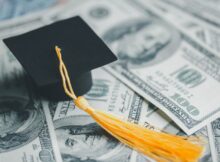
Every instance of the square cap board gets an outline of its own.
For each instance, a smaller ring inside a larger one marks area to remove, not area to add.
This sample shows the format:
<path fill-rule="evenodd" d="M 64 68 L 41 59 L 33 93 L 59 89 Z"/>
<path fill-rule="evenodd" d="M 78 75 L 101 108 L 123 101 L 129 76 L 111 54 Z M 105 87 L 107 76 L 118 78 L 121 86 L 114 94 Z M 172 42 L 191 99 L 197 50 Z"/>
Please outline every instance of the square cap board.
<path fill-rule="evenodd" d="M 62 57 L 69 73 L 74 92 L 78 95 L 84 95 L 92 86 L 91 70 L 107 64 L 117 60 L 116 56 L 112 52 L 105 44 L 92 30 L 79 16 L 57 22 L 26 33 L 24 34 L 9 38 L 3 40 L 4 42 L 19 61 L 30 76 L 37 90 L 41 95 L 54 100 L 63 100 L 67 99 L 62 86 L 62 81 L 59 72 L 59 63 L 55 51 L 55 45 L 59 46 L 62 50 Z"/>

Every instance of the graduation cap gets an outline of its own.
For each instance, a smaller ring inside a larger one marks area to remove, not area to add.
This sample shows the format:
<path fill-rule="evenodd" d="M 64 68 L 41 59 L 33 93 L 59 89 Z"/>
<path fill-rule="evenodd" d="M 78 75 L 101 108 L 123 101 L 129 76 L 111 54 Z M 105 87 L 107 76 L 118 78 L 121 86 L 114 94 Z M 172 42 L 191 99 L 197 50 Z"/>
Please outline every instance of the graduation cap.
<path fill-rule="evenodd" d="M 18 59 L 29 74 L 33 80 L 41 94 L 50 98 L 60 100 L 66 98 L 65 92 L 70 98 L 72 98 L 77 107 L 86 112 L 105 130 L 120 141 L 130 147 L 158 161 L 197 161 L 203 151 L 203 147 L 196 141 L 189 138 L 166 134 L 166 133 L 154 131 L 130 122 L 124 121 L 118 117 L 101 110 L 92 108 L 84 97 L 80 96 L 89 90 L 91 86 L 91 77 L 90 70 L 116 60 L 116 58 L 107 47 L 95 34 L 80 17 L 76 17 L 58 22 L 22 35 L 3 40 L 12 52 Z M 58 60 L 54 58 L 56 53 Z M 62 48 L 62 53 L 60 48 Z"/>
<path fill-rule="evenodd" d="M 57 45 L 62 48 L 63 58 L 69 72 L 74 91 L 78 95 L 83 95 L 92 87 L 92 79 L 90 70 L 104 65 L 116 60 L 116 56 L 111 51 L 83 20 L 78 16 L 72 18 L 57 22 L 15 37 L 8 38 L 3 40 L 4 42 L 20 62 L 33 81 L 37 91 L 43 96 L 53 100 L 65 100 L 67 97 L 63 90 L 62 84 L 58 68 L 58 62 L 56 58 L 54 46 Z"/>

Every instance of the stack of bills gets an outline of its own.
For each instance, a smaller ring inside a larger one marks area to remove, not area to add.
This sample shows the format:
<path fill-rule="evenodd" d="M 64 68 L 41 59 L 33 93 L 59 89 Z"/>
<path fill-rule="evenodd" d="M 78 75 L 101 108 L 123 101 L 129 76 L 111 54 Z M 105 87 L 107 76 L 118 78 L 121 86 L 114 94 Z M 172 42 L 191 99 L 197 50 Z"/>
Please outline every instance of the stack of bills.
<path fill-rule="evenodd" d="M 0 162 L 134 162 L 155 161 L 122 144 L 106 132 L 91 118 L 76 107 L 72 101 L 54 102 L 43 100 L 35 95 L 25 72 L 19 63 L 2 41 L 6 37 L 14 36 L 60 20 L 75 16 L 80 15 L 118 57 L 118 61 L 99 69 L 93 71 L 93 85 L 91 89 L 85 96 L 93 107 L 120 116 L 124 119 L 141 125 L 145 127 L 183 136 L 196 135 L 201 136 L 207 141 L 203 155 L 199 162 L 220 162 L 220 53 L 220 1 L 216 0 L 207 1 L 203 0 L 154 0 L 101 0 L 34 0 L 30 1 L 0 0 L 0 140 Z"/>

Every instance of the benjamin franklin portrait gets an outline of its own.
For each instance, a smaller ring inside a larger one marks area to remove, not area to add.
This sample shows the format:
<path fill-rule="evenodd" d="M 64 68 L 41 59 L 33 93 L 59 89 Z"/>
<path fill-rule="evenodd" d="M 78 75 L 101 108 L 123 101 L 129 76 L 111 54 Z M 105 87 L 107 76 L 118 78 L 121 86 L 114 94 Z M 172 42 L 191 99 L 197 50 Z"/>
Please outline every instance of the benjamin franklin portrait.
<path fill-rule="evenodd" d="M 129 161 L 132 150 L 128 148 L 120 143 L 115 139 L 108 134 L 88 116 L 84 115 L 78 115 L 68 119 L 60 120 L 55 122 L 56 132 L 58 143 L 64 162 L 112 162 L 121 161 L 125 162 Z"/>
<path fill-rule="evenodd" d="M 163 60 L 170 57 L 175 49 L 176 49 L 178 45 L 180 40 L 178 32 L 166 23 L 162 22 L 150 17 L 150 14 L 148 18 L 142 19 L 136 19 L 127 21 L 120 24 L 112 28 L 105 33 L 103 37 L 105 41 L 110 47 L 117 55 L 119 59 L 119 63 L 125 66 L 135 68 L 154 64 Z"/>
<path fill-rule="evenodd" d="M 28 100 L 24 98 L 20 97 L 13 97 L 9 96 L 11 97 L 1 97 L 0 100 L 0 153 L 3 152 L 9 151 L 20 147 L 30 142 L 37 137 L 43 126 L 44 121 L 42 113 L 43 112 L 39 109 L 35 108 L 34 104 Z"/>

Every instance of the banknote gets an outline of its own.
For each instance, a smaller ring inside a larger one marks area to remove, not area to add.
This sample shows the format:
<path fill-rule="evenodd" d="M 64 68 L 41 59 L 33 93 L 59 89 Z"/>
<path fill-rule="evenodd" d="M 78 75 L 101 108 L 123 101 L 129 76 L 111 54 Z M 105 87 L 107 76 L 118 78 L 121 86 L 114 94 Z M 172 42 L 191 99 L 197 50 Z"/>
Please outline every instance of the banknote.
<path fill-rule="evenodd" d="M 47 23 L 39 18 L 35 18 L 37 19 L 25 20 L 23 22 L 23 20 L 19 23 L 12 24 L 8 26 L 9 25 L 3 26 L 0 25 L 0 40 L 2 40 L 2 39 L 17 35 L 22 34 L 29 31 L 36 29 L 43 26 L 47 24 Z"/>
<path fill-rule="evenodd" d="M 219 8 L 220 1 L 218 0 L 213 0 L 208 1 L 204 0 L 193 0 L 189 1 L 185 0 L 174 0 L 176 1 L 170 0 L 164 0 L 164 2 L 169 3 L 169 4 L 179 8 L 181 10 L 185 12 L 187 12 L 193 16 L 202 20 L 208 23 L 214 25 L 212 26 L 220 27 L 220 19 L 219 21 L 220 7 Z"/>
<path fill-rule="evenodd" d="M 187 32 L 193 36 L 194 36 L 210 46 L 212 48 L 218 51 L 220 46 L 219 41 L 220 37 L 219 29 L 214 28 L 216 27 L 211 26 L 205 22 L 202 21 L 189 15 L 185 12 L 182 12 L 174 7 L 167 4 L 162 1 L 154 1 L 152 4 L 163 12 L 163 16 L 165 16 L 172 20 L 174 21 L 172 22 L 178 23 L 183 27 L 185 28 Z M 220 120 L 218 119 L 217 119 L 196 133 L 196 135 L 201 136 L 205 138 L 207 142 L 205 152 L 203 156 L 200 160 L 200 161 L 209 162 L 216 162 L 220 161 L 219 146 L 218 138 L 219 134 L 218 128 L 219 128 L 218 124 Z M 145 3 L 145 5 L 149 5 L 149 3 Z"/>
<path fill-rule="evenodd" d="M 210 146 L 212 153 L 213 157 L 211 158 L 213 158 L 213 162 L 219 162 L 220 160 L 220 118 L 217 119 L 211 123 L 207 125 L 209 134 L 211 141 L 211 148 Z"/>
<path fill-rule="evenodd" d="M 53 5 L 54 5 L 60 1 L 58 0 L 34 0 L 30 1 L 20 0 L 1 0 L 0 3 L 0 20 L 4 20 L 14 18 L 19 16 L 24 15 L 28 13 L 47 8 Z"/>
<path fill-rule="evenodd" d="M 14 96 L 4 95 L 4 97 L 1 93 L 0 102 L 0 161 L 3 162 L 13 161 L 22 162 L 32 162 L 43 161 L 52 162 L 59 161 L 59 150 L 56 150 L 55 142 L 55 138 L 52 133 L 54 128 L 49 124 L 47 120 L 49 120 L 46 114 L 42 105 L 39 101 L 33 101 L 32 99 L 28 99 L 24 97 L 13 95 Z"/>
<path fill-rule="evenodd" d="M 146 5 L 152 4 L 155 7 L 162 12 L 163 16 L 170 20 L 171 23 L 173 23 L 177 24 L 191 36 L 196 38 L 211 48 L 215 50 L 219 57 L 220 45 L 220 32 L 219 28 L 212 25 L 195 17 L 194 17 L 187 12 L 184 12 L 176 7 L 172 5 L 170 5 L 164 1 L 158 1 L 160 0 L 154 1 L 146 1 L 138 0 L 141 4 Z"/>
<path fill-rule="evenodd" d="M 183 31 L 167 21 L 155 10 L 151 7 L 147 8 L 142 6 L 143 10 L 132 1 L 111 1 L 111 4 L 107 1 L 92 1 L 78 6 L 75 10 L 71 9 L 64 11 L 58 15 L 62 18 L 66 18 L 76 14 L 81 15 L 86 21 L 108 45 L 117 56 L 119 60 L 115 63 L 105 67 L 110 72 L 146 99 L 164 111 L 170 117 L 188 134 L 191 134 L 203 127 L 210 121 L 215 119 L 220 115 L 219 108 L 219 103 L 217 98 L 219 85 L 219 58 L 215 52 L 209 50 L 196 40 Z M 212 101 L 211 103 L 206 101 Z"/>
<path fill-rule="evenodd" d="M 56 12 L 61 9 L 63 8 L 70 3 L 71 4 L 72 4 L 76 1 L 68 0 L 45 0 L 47 1 L 41 0 L 33 0 L 29 1 L 21 0 L 0 0 L 0 30 L 10 28 L 14 28 L 24 25 L 24 27 L 27 22 L 31 23 L 38 19 L 47 23 L 49 23 L 50 22 L 47 15 L 49 15 L 54 12 Z"/>
<path fill-rule="evenodd" d="M 66 102 L 52 103 L 53 102 L 48 103 L 50 110 L 51 116 L 53 116 L 54 125 L 60 150 L 62 155 L 63 161 L 88 161 L 113 162 L 117 161 L 124 162 L 135 160 L 136 156 L 132 158 L 130 157 L 135 154 L 134 151 L 120 143 L 115 139 L 104 131 L 99 125 L 97 125 L 93 119 L 85 113 L 76 107 L 72 101 L 64 101 Z M 168 125 L 170 120 L 161 114 L 159 110 L 152 105 L 150 105 L 139 96 L 122 83 L 102 69 L 93 71 L 93 84 L 92 88 L 85 96 L 89 102 L 93 107 L 121 117 L 125 120 L 140 124 L 151 129 L 162 129 Z M 147 161 L 148 158 L 142 155 L 138 155 Z M 155 124 L 157 128 L 150 126 Z"/>
<path fill-rule="evenodd" d="M 40 99 L 37 99 L 32 90 L 33 90 L 27 81 L 28 81 L 22 71 L 22 68 L 15 58 L 9 53 L 6 49 L 2 49 L 1 45 L 0 76 L 0 143 L 0 161 L 3 162 L 15 161 L 18 162 L 40 162 L 38 161 L 47 162 L 60 162 L 61 160 L 60 152 L 57 148 L 56 138 L 53 125 L 52 123 L 52 119 L 48 112 L 48 107 L 45 107 Z M 3 54 L 1 53 L 6 52 Z"/>

